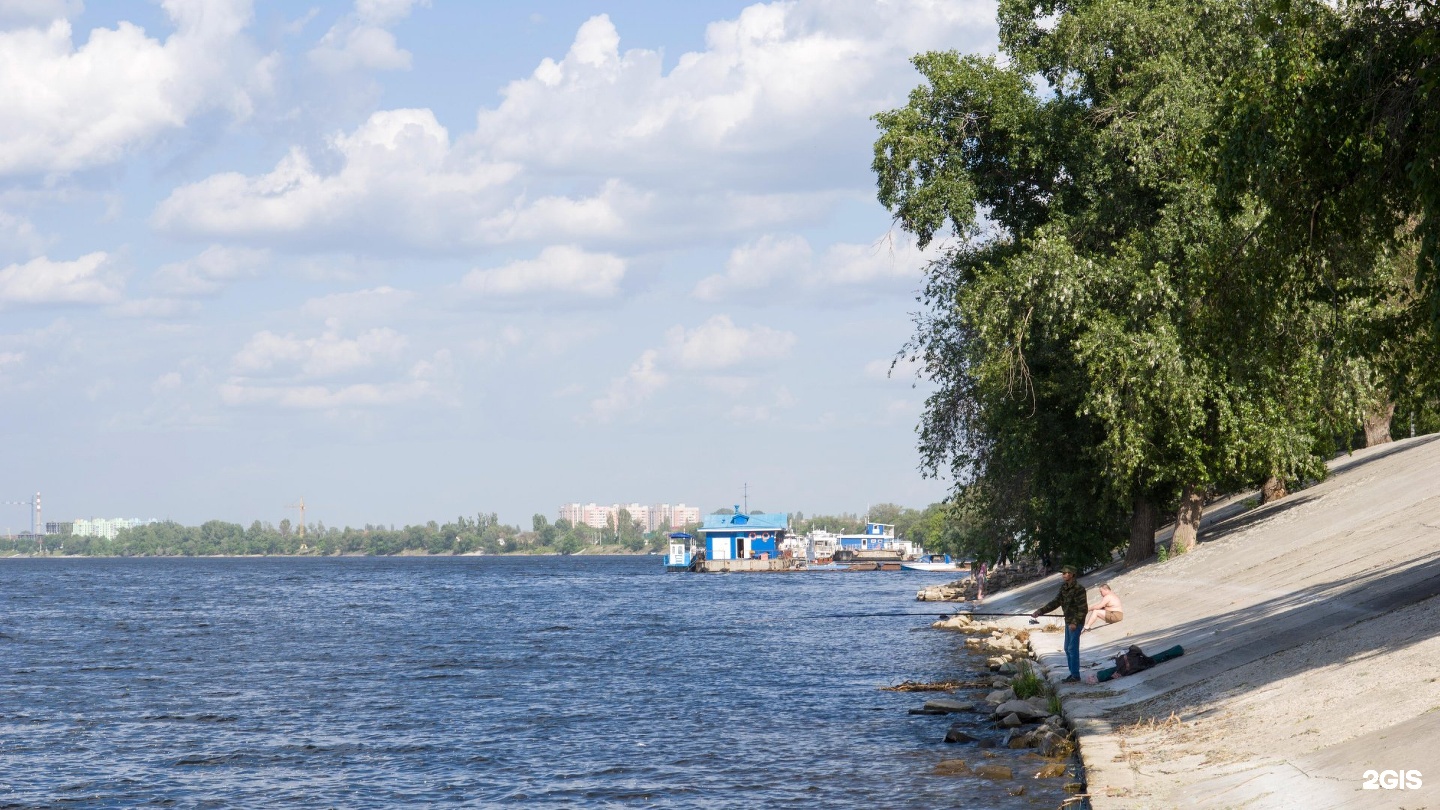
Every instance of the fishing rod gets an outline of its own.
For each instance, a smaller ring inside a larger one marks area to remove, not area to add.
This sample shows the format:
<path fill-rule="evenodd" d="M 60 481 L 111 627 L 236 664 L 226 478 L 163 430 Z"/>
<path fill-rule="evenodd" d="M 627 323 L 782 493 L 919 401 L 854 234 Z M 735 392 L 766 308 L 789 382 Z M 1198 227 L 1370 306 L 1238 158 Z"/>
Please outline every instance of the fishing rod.
<path fill-rule="evenodd" d="M 961 616 L 1012 617 L 1035 618 L 1029 613 L 981 612 L 962 611 L 954 613 L 900 612 L 888 612 L 841 614 L 826 614 L 794 617 L 798 619 L 854 618 L 893 617 L 907 616 L 922 617 L 937 617 L 946 619 Z M 1049 617 L 1052 614 L 1041 614 Z"/>

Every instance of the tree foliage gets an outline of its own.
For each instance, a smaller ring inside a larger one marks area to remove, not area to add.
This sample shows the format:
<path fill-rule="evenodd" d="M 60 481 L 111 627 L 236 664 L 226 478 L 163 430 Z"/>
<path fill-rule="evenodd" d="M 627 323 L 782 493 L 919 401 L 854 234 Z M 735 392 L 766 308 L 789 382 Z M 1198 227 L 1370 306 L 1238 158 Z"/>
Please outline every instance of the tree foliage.
<path fill-rule="evenodd" d="M 1295 189 L 1270 175 L 1271 163 L 1302 175 L 1316 150 L 1296 123 L 1274 138 L 1243 130 L 1268 116 L 1279 118 L 1286 89 L 1266 90 L 1285 36 L 1284 65 L 1313 64 L 1347 22 L 1321 3 L 1289 2 L 1282 16 L 1326 20 L 1315 35 L 1292 28 L 1267 0 L 1221 4 L 1195 0 L 1005 0 L 1000 4 L 1001 58 L 927 53 L 913 60 L 924 80 L 901 109 L 880 113 L 874 163 L 880 199 L 921 243 L 946 242 L 928 274 L 914 336 L 906 348 L 936 385 L 919 428 L 922 469 L 955 477 L 956 538 L 996 556 L 1015 549 L 1080 564 L 1103 562 L 1130 536 L 1132 560 L 1149 556 L 1155 510 L 1179 508 L 1182 530 L 1199 521 L 1190 503 L 1273 476 L 1294 481 L 1323 475 L 1323 457 L 1363 419 L 1419 375 L 1413 290 L 1425 287 L 1390 204 L 1376 203 L 1373 223 L 1329 228 L 1326 242 L 1296 238 L 1298 221 L 1275 211 Z M 1428 42 L 1389 15 L 1398 38 Z M 1402 115 L 1409 132 L 1425 131 L 1413 110 Z M 1378 178 L 1400 157 L 1376 156 Z"/>

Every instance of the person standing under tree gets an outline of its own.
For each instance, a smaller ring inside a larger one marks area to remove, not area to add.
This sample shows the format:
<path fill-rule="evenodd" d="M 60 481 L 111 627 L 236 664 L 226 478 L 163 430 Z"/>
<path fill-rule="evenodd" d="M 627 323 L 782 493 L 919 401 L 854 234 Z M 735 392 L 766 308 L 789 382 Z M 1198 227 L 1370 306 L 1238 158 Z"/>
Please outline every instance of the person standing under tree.
<path fill-rule="evenodd" d="M 1061 682 L 1069 683 L 1080 682 L 1079 665 L 1079 640 L 1088 610 L 1088 602 L 1085 589 L 1077 580 L 1078 570 L 1073 566 L 1066 565 L 1062 569 L 1062 583 L 1055 599 L 1031 614 L 1033 619 L 1058 607 L 1062 609 L 1065 625 L 1064 646 L 1069 674 Z"/>

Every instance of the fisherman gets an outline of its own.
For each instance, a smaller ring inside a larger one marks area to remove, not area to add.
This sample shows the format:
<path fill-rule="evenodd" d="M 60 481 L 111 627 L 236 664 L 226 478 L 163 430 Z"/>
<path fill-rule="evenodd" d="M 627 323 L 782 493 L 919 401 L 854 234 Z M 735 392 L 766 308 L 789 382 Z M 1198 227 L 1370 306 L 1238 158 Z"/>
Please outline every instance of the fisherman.
<path fill-rule="evenodd" d="M 1107 624 L 1113 624 L 1123 620 L 1123 607 L 1120 600 L 1107 583 L 1102 583 L 1098 586 L 1101 597 L 1101 601 L 1094 607 L 1089 609 L 1083 630 L 1088 631 L 1097 624 L 1102 621 Z"/>
<path fill-rule="evenodd" d="M 1069 674 L 1061 683 L 1074 683 L 1080 681 L 1079 664 L 1079 640 L 1086 617 L 1088 605 L 1085 588 L 1077 581 L 1078 571 L 1074 566 L 1067 565 L 1062 568 L 1063 581 L 1055 599 L 1031 614 L 1033 619 L 1058 607 L 1062 609 L 1065 625 L 1064 646 Z"/>

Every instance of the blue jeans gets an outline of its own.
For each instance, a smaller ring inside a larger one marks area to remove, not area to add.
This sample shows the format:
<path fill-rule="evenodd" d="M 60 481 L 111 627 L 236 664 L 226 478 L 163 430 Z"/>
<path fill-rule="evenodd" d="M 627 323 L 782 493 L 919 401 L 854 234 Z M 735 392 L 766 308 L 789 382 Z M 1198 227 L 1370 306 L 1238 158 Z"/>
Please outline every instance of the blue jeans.
<path fill-rule="evenodd" d="M 1079 653 L 1082 624 L 1071 625 L 1067 623 L 1064 635 L 1064 648 L 1070 676 L 1078 679 L 1080 674 Z"/>

